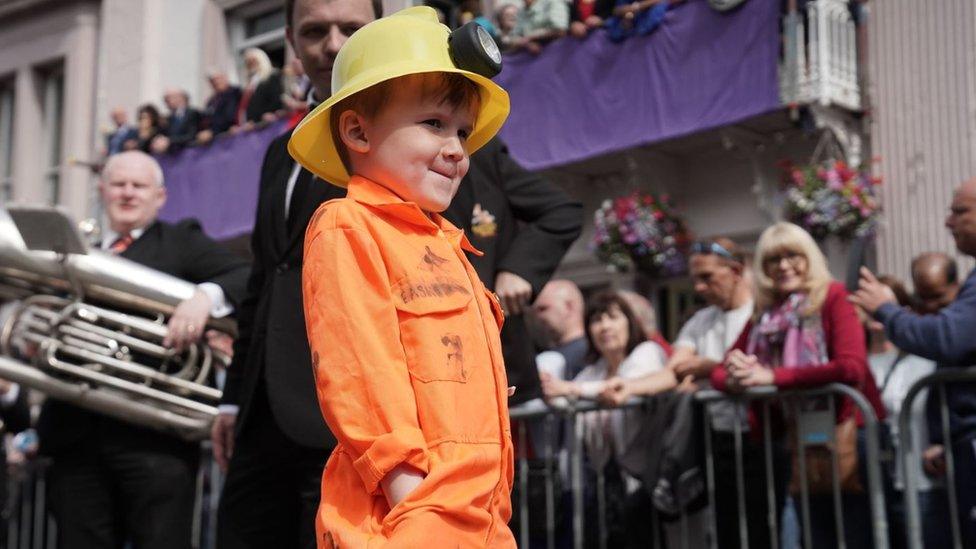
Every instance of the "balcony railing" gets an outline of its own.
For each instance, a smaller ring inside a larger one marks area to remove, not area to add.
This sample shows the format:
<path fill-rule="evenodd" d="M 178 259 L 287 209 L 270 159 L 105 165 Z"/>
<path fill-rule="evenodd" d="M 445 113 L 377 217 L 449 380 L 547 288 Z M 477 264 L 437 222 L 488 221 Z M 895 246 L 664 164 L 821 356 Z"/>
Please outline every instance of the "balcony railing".
<path fill-rule="evenodd" d="M 783 21 L 784 50 L 780 70 L 780 88 L 782 101 L 788 105 L 816 103 L 825 106 L 832 105 L 855 111 L 861 110 L 861 94 L 859 82 L 857 40 L 857 27 L 846 0 L 811 0 L 806 5 L 806 14 L 796 8 L 795 2 L 791 2 Z"/>

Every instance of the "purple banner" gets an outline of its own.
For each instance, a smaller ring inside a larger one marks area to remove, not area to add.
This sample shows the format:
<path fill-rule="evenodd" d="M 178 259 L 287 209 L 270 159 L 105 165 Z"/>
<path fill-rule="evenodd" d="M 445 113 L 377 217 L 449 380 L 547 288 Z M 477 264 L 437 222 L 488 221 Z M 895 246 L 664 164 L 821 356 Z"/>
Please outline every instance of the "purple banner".
<path fill-rule="evenodd" d="M 163 169 L 168 198 L 158 217 L 164 221 L 175 221 L 186 218 L 197 218 L 202 224 L 204 231 L 212 238 L 222 240 L 250 232 L 253 226 L 259 190 L 260 169 L 268 146 L 273 140 L 287 130 L 287 121 L 279 121 L 261 129 L 217 139 L 212 145 L 189 148 L 177 154 L 158 157 Z"/>
<path fill-rule="evenodd" d="M 611 43 L 601 30 L 584 40 L 565 38 L 548 45 L 540 55 L 521 54 L 506 57 L 504 70 L 495 80 L 511 94 L 512 113 L 501 133 L 515 158 L 529 169 L 541 169 L 715 127 L 774 110 L 780 106 L 777 73 L 779 42 L 779 2 L 771 0 L 750 0 L 731 13 L 720 13 L 710 8 L 705 0 L 691 0 L 670 9 L 660 27 L 647 36 L 631 38 L 620 44 Z"/>
<path fill-rule="evenodd" d="M 512 113 L 501 133 L 515 158 L 529 169 L 546 168 L 738 121 L 780 107 L 777 78 L 779 1 L 749 0 L 740 9 L 724 14 L 712 10 L 705 0 L 691 0 L 670 9 L 660 27 L 648 36 L 631 38 L 620 44 L 611 43 L 601 30 L 584 40 L 565 38 L 548 45 L 540 56 L 523 54 L 506 57 L 504 70 L 496 79 L 512 96 Z M 283 121 L 263 129 L 219 140 L 211 146 L 188 149 L 177 155 L 162 157 L 169 198 L 159 217 L 165 220 L 197 217 L 210 237 L 223 240 L 252 230 L 258 192 L 260 167 L 268 144 L 287 128 Z"/>

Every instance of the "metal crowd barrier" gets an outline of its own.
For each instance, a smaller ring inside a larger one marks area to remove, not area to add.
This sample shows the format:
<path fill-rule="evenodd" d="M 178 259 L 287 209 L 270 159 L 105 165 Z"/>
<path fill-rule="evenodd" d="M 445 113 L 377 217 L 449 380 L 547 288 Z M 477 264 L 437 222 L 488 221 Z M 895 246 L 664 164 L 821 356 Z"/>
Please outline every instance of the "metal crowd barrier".
<path fill-rule="evenodd" d="M 767 519 L 771 548 L 779 547 L 778 508 L 775 501 L 773 474 L 772 435 L 770 421 L 770 401 L 777 400 L 787 403 L 794 399 L 827 396 L 850 397 L 863 416 L 866 444 L 867 491 L 871 509 L 871 526 L 875 549 L 887 549 L 889 545 L 887 515 L 881 466 L 880 432 L 877 417 L 869 402 L 861 393 L 849 386 L 838 383 L 831 383 L 821 387 L 801 390 L 779 391 L 774 388 L 756 388 L 737 394 L 727 394 L 712 390 L 701 391 L 696 395 L 699 402 L 706 403 L 728 400 L 739 403 L 750 403 L 756 400 L 762 400 L 763 418 L 762 430 L 768 507 L 769 511 Z M 749 548 L 747 517 L 741 510 L 745 508 L 745 487 L 743 469 L 743 431 L 738 421 L 733 426 L 737 501 L 739 509 L 739 544 L 742 549 Z M 806 452 L 800 451 L 797 457 L 799 471 L 795 471 L 800 479 L 800 506 L 802 534 L 801 539 L 804 547 L 813 547 L 809 500 L 810 496 L 806 475 Z M 839 471 L 838 457 L 834 447 L 830 447 L 835 534 L 840 547 L 844 547 L 844 518 Z M 707 405 L 704 426 L 706 441 L 706 464 L 709 501 L 714 509 L 715 497 L 714 458 L 710 449 L 712 428 Z M 711 547 L 717 545 L 715 516 L 713 512 L 710 517 Z M 828 399 L 830 416 L 835 416 L 834 399 Z M 805 445 L 797 432 L 796 448 L 803 449 Z"/>
<path fill-rule="evenodd" d="M 48 515 L 46 491 L 49 462 L 44 459 L 35 459 L 10 468 L 7 486 L 7 496 L 3 516 L 6 521 L 6 538 L 0 545 L 9 549 L 54 549 L 56 545 L 56 531 L 53 519 Z"/>
<path fill-rule="evenodd" d="M 961 549 L 964 545 L 960 523 L 959 504 L 956 482 L 956 468 L 953 453 L 954 442 L 950 428 L 949 413 L 946 391 L 946 384 L 976 382 L 976 366 L 967 369 L 940 370 L 918 380 L 908 391 L 903 399 L 898 419 L 901 459 L 899 464 L 905 480 L 905 506 L 907 539 L 911 549 L 921 549 L 923 545 L 922 535 L 923 527 L 918 496 L 918 488 L 917 467 L 912 466 L 922 458 L 916 451 L 911 424 L 913 403 L 923 390 L 935 387 L 939 401 L 939 414 L 942 438 L 945 449 L 946 475 L 946 491 L 952 547 L 956 549 Z M 933 398 L 933 392 L 929 391 L 928 398 Z"/>
<path fill-rule="evenodd" d="M 557 503 L 564 495 L 556 491 L 556 475 L 561 475 L 559 464 L 563 446 L 568 454 L 568 479 L 571 504 L 568 509 L 573 548 L 585 547 L 584 470 L 584 413 L 608 408 L 586 401 L 570 402 L 560 407 L 550 407 L 538 400 L 511 408 L 511 419 L 522 424 L 517 437 L 517 514 L 513 518 L 521 548 L 538 547 L 555 548 L 560 534 L 556 520 Z M 787 402 L 794 397 L 845 396 L 851 398 L 865 418 L 867 469 L 867 490 L 870 497 L 874 546 L 879 549 L 888 548 L 888 530 L 880 467 L 879 426 L 872 408 L 863 395 L 846 385 L 830 384 L 817 389 L 779 392 L 774 389 L 754 389 L 735 396 L 710 390 L 697 392 L 696 399 L 705 406 L 704 426 L 706 489 L 710 510 L 715 506 L 715 464 L 711 449 L 712 431 L 707 404 L 724 400 L 746 403 L 759 400 L 765 409 L 762 428 L 767 480 L 773 476 L 772 437 L 768 409 L 772 400 Z M 55 547 L 56 532 L 46 506 L 46 461 L 28 462 L 12 479 L 6 547 L 13 549 L 46 549 Z M 203 549 L 213 548 L 217 500 L 222 479 L 205 445 L 198 478 L 193 547 Z M 538 457 L 544 464 L 544 509 L 529 509 L 529 461 L 527 457 L 529 425 L 543 428 L 545 444 Z M 605 481 L 601 472 L 596 473 L 598 547 L 607 548 L 607 507 Z M 736 486 L 739 509 L 745 509 L 745 482 L 743 470 L 743 431 L 737 422 L 734 430 Z M 833 477 L 836 533 L 843 540 L 843 511 L 841 507 L 836 455 L 834 454 Z M 801 503 L 804 547 L 812 547 L 806 482 L 801 485 Z M 530 516 L 534 512 L 545 514 L 544 543 L 531 544 Z M 772 547 L 778 548 L 779 518 L 776 513 L 770 512 L 767 518 Z M 913 548 L 922 547 L 917 534 L 920 529 L 916 504 L 909 528 Z M 656 512 L 652 511 L 651 522 L 655 548 L 660 547 L 663 525 Z M 739 512 L 740 547 L 749 547 L 746 515 Z M 683 540 L 681 548 L 689 548 L 688 516 L 682 513 L 678 519 Z M 715 513 L 707 511 L 710 547 L 717 547 Z M 561 426 L 566 426 L 567 443 L 558 446 L 552 435 Z M 614 410 L 636 407 L 648 403 L 652 399 L 635 399 Z M 922 380 L 954 380 L 960 378 L 936 374 Z M 777 509 L 771 492 L 773 483 L 767 481 L 770 509 Z M 915 387 L 905 400 L 907 406 L 920 389 Z M 802 451 L 797 460 L 802 471 L 805 460 Z M 968 379 L 976 378 L 974 369 Z"/>
<path fill-rule="evenodd" d="M 706 482 L 709 506 L 705 510 L 708 517 L 709 545 L 717 548 L 717 530 L 715 514 L 715 466 L 712 451 L 712 430 L 708 404 L 724 400 L 747 404 L 759 400 L 764 408 L 762 431 L 769 504 L 768 523 L 771 545 L 774 549 L 779 547 L 779 521 L 773 488 L 772 433 L 769 410 L 770 403 L 775 400 L 788 404 L 798 398 L 829 396 L 850 397 L 865 419 L 867 490 L 871 509 L 871 524 L 850 526 L 871 528 L 876 549 L 887 549 L 889 542 L 883 479 L 881 469 L 880 429 L 873 408 L 863 395 L 849 386 L 833 383 L 818 388 L 792 391 L 778 391 L 773 388 L 754 389 L 735 395 L 709 390 L 699 391 L 695 397 L 705 408 L 704 422 Z M 573 548 L 584 548 L 584 535 L 583 414 L 605 408 L 592 402 L 578 401 L 559 407 L 548 407 L 539 400 L 510 408 L 511 420 L 521 422 L 523 427 L 518 430 L 516 480 L 518 489 L 517 514 L 513 519 L 519 535 L 519 547 L 530 548 L 529 467 L 526 456 L 528 423 L 532 420 L 542 420 L 547 435 L 541 457 L 544 462 L 554 462 L 558 449 L 552 444 L 551 430 L 562 421 L 572 426 L 568 433 L 569 479 L 572 504 L 570 509 Z M 555 502 L 562 495 L 554 493 L 554 475 L 558 474 L 558 467 L 545 466 L 545 548 L 554 549 L 556 542 Z M 805 473 L 805 451 L 797 457 L 801 482 L 800 505 L 803 547 L 813 547 L 809 509 L 809 496 Z M 831 450 L 835 531 L 840 547 L 844 545 L 844 515 L 842 506 L 837 454 Z M 736 485 L 739 510 L 745 509 L 745 482 L 743 470 L 743 430 L 737 422 L 734 428 Z M 606 505 L 602 476 L 597 474 L 597 504 L 600 510 L 598 523 L 600 548 L 606 547 Z M 749 547 L 746 514 L 739 511 L 739 546 L 744 549 Z M 654 547 L 658 547 L 661 539 L 661 522 L 655 513 L 647 519 L 653 523 Z M 684 547 L 688 547 L 688 517 L 683 512 L 679 517 Z M 647 400 L 634 399 L 622 407 L 626 408 L 643 405 Z M 829 413 L 834 416 L 834 402 L 829 398 Z M 798 440 L 797 449 L 805 445 Z"/>
<path fill-rule="evenodd" d="M 6 522 L 6 539 L 0 538 L 0 549 L 54 549 L 57 545 L 57 532 L 55 523 L 49 512 L 47 497 L 47 480 L 50 462 L 47 458 L 36 458 L 9 468 L 7 501 L 3 518 Z M 195 549 L 211 549 L 215 547 L 216 517 L 217 504 L 222 477 L 212 456 L 209 442 L 201 445 L 201 462 L 197 473 L 195 507 L 191 546 Z"/>

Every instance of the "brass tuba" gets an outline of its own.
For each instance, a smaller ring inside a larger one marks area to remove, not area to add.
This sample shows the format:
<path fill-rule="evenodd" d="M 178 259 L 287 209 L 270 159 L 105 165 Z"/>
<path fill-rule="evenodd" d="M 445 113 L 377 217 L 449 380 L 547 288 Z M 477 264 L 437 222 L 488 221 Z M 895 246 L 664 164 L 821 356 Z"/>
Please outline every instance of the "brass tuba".
<path fill-rule="evenodd" d="M 0 302 L 12 302 L 7 320 L 0 319 L 0 376 L 58 399 L 129 422 L 176 434 L 191 441 L 206 438 L 222 393 L 213 384 L 215 361 L 228 362 L 228 358 L 201 341 L 179 353 L 161 345 L 167 331 L 167 319 L 177 305 L 194 294 L 194 284 L 88 246 L 70 218 L 57 208 L 22 206 L 0 208 Z M 228 319 L 212 320 L 208 327 L 234 335 L 237 327 Z"/>

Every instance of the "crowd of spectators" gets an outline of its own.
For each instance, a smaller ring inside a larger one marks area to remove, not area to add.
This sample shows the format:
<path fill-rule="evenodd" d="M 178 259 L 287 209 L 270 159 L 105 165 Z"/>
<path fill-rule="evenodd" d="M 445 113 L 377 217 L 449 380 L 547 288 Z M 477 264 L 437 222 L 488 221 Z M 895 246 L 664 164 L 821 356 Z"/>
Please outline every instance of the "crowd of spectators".
<path fill-rule="evenodd" d="M 583 293 L 570 280 L 551 280 L 534 303 L 532 324 L 544 349 L 536 359 L 547 402 L 557 407 L 575 399 L 588 399 L 616 407 L 636 397 L 651 398 L 657 405 L 584 413 L 585 495 L 593 498 L 597 471 L 603 474 L 604 526 L 613 547 L 648 546 L 648 520 L 653 508 L 665 519 L 662 536 L 666 546 L 707 547 L 707 505 L 701 504 L 700 487 L 682 495 L 682 487 L 668 484 L 666 464 L 680 433 L 656 423 L 673 396 L 713 388 L 732 393 L 763 386 L 790 389 L 813 388 L 829 382 L 848 384 L 864 395 L 883 425 L 879 442 L 883 451 L 882 475 L 892 547 L 903 547 L 905 481 L 898 467 L 898 415 L 909 388 L 948 359 L 929 349 L 954 345 L 969 348 L 951 321 L 965 311 L 955 261 L 945 253 L 923 253 L 911 262 L 913 294 L 897 278 L 863 272 L 860 289 L 852 294 L 830 276 L 825 256 L 805 229 L 781 222 L 764 230 L 751 255 L 726 237 L 694 243 L 689 262 L 695 293 L 705 304 L 682 326 L 671 348 L 664 342 L 647 313 L 632 292 L 601 291 L 584 303 Z M 781 547 L 801 547 L 798 518 L 809 512 L 814 547 L 838 547 L 831 494 L 810 493 L 806 511 L 799 497 L 795 457 L 788 441 L 794 412 L 772 407 L 772 447 L 766 448 L 761 437 L 747 435 L 739 442 L 746 490 L 740 501 L 736 486 L 734 431 L 762 433 L 762 407 L 722 401 L 709 407 L 715 487 L 713 512 L 719 547 L 739 547 L 739 516 L 746 515 L 749 547 L 773 547 L 769 538 L 769 493 L 774 493 Z M 950 545 L 945 486 L 947 444 L 943 439 L 937 400 L 922 395 L 911 411 L 913 435 L 922 457 L 916 464 L 925 547 Z M 849 398 L 837 400 L 836 429 L 850 425 L 859 462 L 842 485 L 846 547 L 873 547 L 871 520 L 867 487 L 865 419 Z M 949 401 L 953 432 L 967 438 L 966 395 Z M 532 432 L 530 455 L 549 455 L 543 445 L 566 449 L 566 432 L 553 437 Z M 970 448 L 956 477 L 960 491 L 969 479 Z M 682 423 L 691 439 L 701 440 L 701 419 Z M 584 533 L 600 529 L 587 498 Z M 684 527 L 668 521 L 676 509 L 686 514 Z M 766 450 L 772 458 L 772 485 L 767 487 Z M 870 301 L 867 290 L 884 296 L 885 304 Z M 971 520 L 963 520 L 964 541 L 968 539 Z M 959 193 L 976 194 L 976 181 Z M 964 254 L 963 230 L 954 233 Z M 910 330 L 932 330 L 927 339 Z M 960 509 L 971 508 L 965 495 Z"/>
<path fill-rule="evenodd" d="M 166 89 L 162 97 L 166 110 L 165 115 L 155 104 L 147 103 L 137 107 L 134 126 L 130 121 L 128 112 L 123 107 L 116 107 L 110 112 L 111 126 L 104 134 L 103 157 L 127 150 L 138 150 L 154 154 L 175 153 L 189 146 L 208 144 L 223 134 L 233 134 L 250 130 L 281 118 L 290 118 L 296 123 L 307 111 L 308 84 L 300 63 L 295 59 L 282 69 L 275 68 L 267 54 L 259 48 L 249 48 L 243 51 L 244 78 L 242 87 L 231 83 L 228 74 L 222 71 L 212 71 L 207 77 L 212 92 L 201 108 L 193 107 L 188 91 L 177 88 Z"/>
<path fill-rule="evenodd" d="M 620 42 L 632 36 L 650 34 L 662 23 L 665 13 L 674 5 L 685 0 L 504 0 L 494 3 L 493 13 L 482 13 L 479 1 L 469 0 L 461 3 L 459 8 L 444 0 L 427 0 L 427 4 L 437 9 L 443 22 L 451 26 L 459 26 L 473 20 L 484 27 L 495 39 L 502 51 L 509 52 L 525 51 L 535 54 L 540 53 L 546 44 L 568 35 L 580 39 L 586 38 L 595 29 L 605 28 L 610 41 Z"/>

